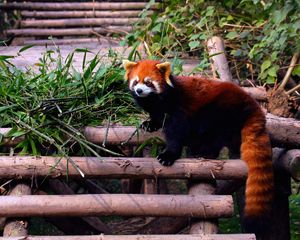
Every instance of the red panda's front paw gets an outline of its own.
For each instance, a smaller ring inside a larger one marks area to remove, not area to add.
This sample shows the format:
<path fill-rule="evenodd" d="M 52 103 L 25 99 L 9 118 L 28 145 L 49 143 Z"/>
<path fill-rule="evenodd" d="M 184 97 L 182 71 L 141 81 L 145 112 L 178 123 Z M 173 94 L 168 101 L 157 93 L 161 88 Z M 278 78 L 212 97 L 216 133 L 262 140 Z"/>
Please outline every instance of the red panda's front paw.
<path fill-rule="evenodd" d="M 144 130 L 148 132 L 152 132 L 157 131 L 160 127 L 156 125 L 153 121 L 145 121 L 141 124 L 141 128 Z"/>
<path fill-rule="evenodd" d="M 157 156 L 158 161 L 164 166 L 169 166 L 173 165 L 173 164 L 178 157 L 177 154 L 175 154 L 171 152 L 166 150 L 167 151 L 165 151 Z"/>

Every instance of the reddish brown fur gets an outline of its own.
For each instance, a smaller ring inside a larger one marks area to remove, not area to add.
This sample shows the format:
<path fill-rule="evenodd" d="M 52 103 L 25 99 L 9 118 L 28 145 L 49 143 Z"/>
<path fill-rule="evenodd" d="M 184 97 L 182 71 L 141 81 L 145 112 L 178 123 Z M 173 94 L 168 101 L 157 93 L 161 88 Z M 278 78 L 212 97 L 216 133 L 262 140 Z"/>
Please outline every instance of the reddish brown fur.
<path fill-rule="evenodd" d="M 224 108 L 234 108 L 244 101 L 248 106 L 252 106 L 255 110 L 251 116 L 246 122 L 242 130 L 241 158 L 248 164 L 248 176 L 246 186 L 246 203 L 244 213 L 245 217 L 249 216 L 257 217 L 267 213 L 271 210 L 271 206 L 273 195 L 273 173 L 271 157 L 272 153 L 269 137 L 265 128 L 265 118 L 264 114 L 253 99 L 239 87 L 231 83 L 222 82 L 208 79 L 206 78 L 184 77 L 175 77 L 174 79 L 179 86 L 184 90 L 182 92 L 184 95 L 186 110 L 188 114 L 192 114 L 198 111 L 203 106 L 217 99 L 217 103 L 221 105 Z"/>
<path fill-rule="evenodd" d="M 253 99 L 237 85 L 230 83 L 221 82 L 206 78 L 180 76 L 172 78 L 175 88 L 180 89 L 180 93 L 184 102 L 184 110 L 188 115 L 192 115 L 204 106 L 211 103 L 215 104 L 226 110 L 231 110 L 244 108 L 251 109 L 251 114 L 247 118 L 241 130 L 242 143 L 240 148 L 241 150 L 241 158 L 247 163 L 249 171 L 246 186 L 246 204 L 244 213 L 245 217 L 259 217 L 270 212 L 273 194 L 273 174 L 271 156 L 271 147 L 269 137 L 266 131 L 265 124 L 265 118 L 264 114 L 254 99 Z M 166 85 L 163 75 L 156 67 L 156 64 L 161 63 L 158 61 L 145 60 L 137 63 L 132 69 L 129 74 L 129 79 L 138 75 L 141 82 L 147 76 L 158 82 L 163 89 Z"/>

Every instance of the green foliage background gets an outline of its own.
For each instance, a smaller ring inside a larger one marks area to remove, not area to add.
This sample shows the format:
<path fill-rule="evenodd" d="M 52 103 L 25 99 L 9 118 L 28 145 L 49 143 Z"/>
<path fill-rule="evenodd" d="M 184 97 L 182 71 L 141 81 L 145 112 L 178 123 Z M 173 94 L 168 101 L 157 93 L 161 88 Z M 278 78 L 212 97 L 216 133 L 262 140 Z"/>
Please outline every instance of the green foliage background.
<path fill-rule="evenodd" d="M 198 66 L 198 70 L 203 70 L 209 66 L 208 60 L 209 58 L 205 49 L 205 41 L 215 35 L 223 37 L 227 48 L 227 53 L 232 69 L 235 69 L 238 78 L 244 79 L 248 77 L 258 77 L 262 82 L 273 83 L 277 80 L 277 73 L 280 68 L 288 65 L 291 57 L 296 51 L 300 51 L 300 0 L 289 0 L 285 1 L 281 0 L 266 1 L 252 0 L 231 0 L 209 1 L 200 0 L 188 1 L 173 0 L 164 2 L 161 13 L 151 14 L 146 10 L 141 14 L 142 20 L 135 26 L 137 30 L 127 36 L 125 42 L 131 46 L 137 47 L 140 42 L 146 42 L 149 47 L 150 54 L 162 57 L 172 57 L 179 54 L 181 57 L 190 56 L 197 56 L 202 60 Z M 294 69 L 293 74 L 300 76 L 300 65 Z M 150 1 L 150 5 L 154 3 L 154 1 Z"/>

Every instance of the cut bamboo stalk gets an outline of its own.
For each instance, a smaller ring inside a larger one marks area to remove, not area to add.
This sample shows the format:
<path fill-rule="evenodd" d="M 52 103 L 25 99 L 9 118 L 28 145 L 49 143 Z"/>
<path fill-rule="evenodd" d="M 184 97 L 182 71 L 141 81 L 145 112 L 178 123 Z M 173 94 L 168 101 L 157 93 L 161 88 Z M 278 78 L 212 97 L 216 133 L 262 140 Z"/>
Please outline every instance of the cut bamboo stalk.
<path fill-rule="evenodd" d="M 110 215 L 129 216 L 166 216 L 199 217 L 206 219 L 224 217 L 231 217 L 233 213 L 233 201 L 231 196 L 214 196 L 204 195 L 200 196 L 184 195 L 152 195 L 130 194 L 85 194 L 81 195 L 66 195 L 12 196 L 0 196 L 0 216 L 9 217 L 48 216 L 106 216 Z"/>
<path fill-rule="evenodd" d="M 73 161 L 81 170 L 87 178 L 99 177 L 106 178 L 149 178 L 192 179 L 245 179 L 247 175 L 247 169 L 246 165 L 243 161 L 235 160 L 226 160 L 186 159 L 177 160 L 172 167 L 164 167 L 156 159 L 150 158 L 117 158 L 109 157 L 100 159 L 95 157 L 71 157 Z M 0 174 L 1 178 L 28 178 L 40 176 L 48 176 L 56 177 L 60 176 L 79 177 L 81 176 L 76 169 L 72 167 L 65 158 L 45 156 L 41 157 L 29 156 L 0 156 Z"/>
<path fill-rule="evenodd" d="M 254 234 L 222 234 L 200 235 L 197 234 L 193 235 L 189 235 L 183 234 L 181 235 L 137 235 L 133 236 L 127 235 L 118 235 L 114 236 L 106 235 L 82 236 L 30 236 L 26 237 L 26 240 L 254 240 L 256 239 Z M 22 240 L 25 238 L 16 237 L 14 238 L 0 237 L 0 240 Z"/>
<path fill-rule="evenodd" d="M 68 27 L 81 26 L 79 27 L 86 26 L 93 26 L 114 25 L 129 25 L 134 23 L 138 21 L 140 19 L 138 18 L 79 18 L 75 19 L 66 19 L 44 20 L 25 20 L 21 21 L 21 27 L 52 27 Z"/>
<path fill-rule="evenodd" d="M 280 156 L 280 158 L 275 159 L 274 163 L 278 169 L 279 168 L 282 169 L 287 173 L 291 175 L 291 177 L 297 181 L 300 181 L 300 150 L 298 149 L 292 149 L 294 150 L 289 150 Z"/>
<path fill-rule="evenodd" d="M 48 18 L 46 19 L 53 18 L 74 18 L 91 17 L 110 18 L 115 18 L 120 17 L 125 18 L 123 17 L 129 18 L 134 17 L 138 17 L 141 12 L 142 11 L 136 10 L 134 11 L 22 11 L 21 14 L 22 17 L 39 18 Z M 149 11 L 149 15 L 153 14 L 153 11 Z"/>
<path fill-rule="evenodd" d="M 39 28 L 17 29 L 10 29 L 6 31 L 6 34 L 12 36 L 68 36 L 89 35 L 94 35 L 94 33 L 102 34 L 111 33 L 119 33 L 130 32 L 133 28 L 129 26 L 108 26 L 106 27 L 82 28 L 78 28 L 56 29 L 43 29 Z"/>
<path fill-rule="evenodd" d="M 294 68 L 296 63 L 297 63 L 299 55 L 300 55 L 300 52 L 298 52 L 294 54 L 291 61 L 285 76 L 280 85 L 280 86 L 278 87 L 283 89 L 287 83 Z"/>
<path fill-rule="evenodd" d="M 0 3 L 0 9 L 7 9 L 14 10 L 12 9 L 40 10 L 47 10 L 45 11 L 54 10 L 61 10 L 59 11 L 66 10 L 129 10 L 144 9 L 148 3 L 144 2 L 126 2 L 122 3 L 96 2 L 74 2 L 70 3 L 66 2 L 56 3 L 51 3 L 47 2 L 43 3 L 39 2 L 35 3 L 31 2 L 24 3 Z M 151 5 L 151 9 L 158 9 L 158 4 Z"/>
<path fill-rule="evenodd" d="M 6 237 L 12 237 L 23 236 L 23 237 L 28 235 L 28 220 L 17 218 L 18 219 L 13 218 L 15 219 L 10 219 L 7 221 L 3 231 L 3 236 Z M 31 188 L 26 184 L 19 183 L 21 184 L 17 184 L 13 189 L 10 194 L 10 196 L 14 196 L 29 195 L 31 194 Z"/>
<path fill-rule="evenodd" d="M 228 81 L 232 82 L 232 77 L 228 64 L 225 54 L 225 49 L 224 44 L 222 38 L 218 37 L 211 37 L 207 42 L 207 46 L 209 55 L 211 56 L 212 66 L 212 70 L 214 74 L 214 78 L 215 77 L 219 78 L 222 81 Z"/>

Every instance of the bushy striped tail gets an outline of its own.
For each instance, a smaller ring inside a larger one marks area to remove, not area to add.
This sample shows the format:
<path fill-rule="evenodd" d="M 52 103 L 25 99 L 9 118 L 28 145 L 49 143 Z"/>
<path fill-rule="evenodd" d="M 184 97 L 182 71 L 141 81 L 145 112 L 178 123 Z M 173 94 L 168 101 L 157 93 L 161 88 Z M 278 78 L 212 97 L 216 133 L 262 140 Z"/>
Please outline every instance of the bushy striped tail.
<path fill-rule="evenodd" d="M 266 220 L 270 217 L 274 192 L 274 184 L 272 162 L 272 150 L 269 137 L 266 131 L 265 124 L 266 121 L 263 112 L 259 109 L 248 118 L 242 130 L 241 158 L 248 164 L 248 177 L 246 183 L 246 189 L 245 196 L 246 194 L 244 213 L 244 218 L 245 230 L 248 232 L 253 232 L 257 234 L 264 230 L 265 224 L 267 224 Z"/>

